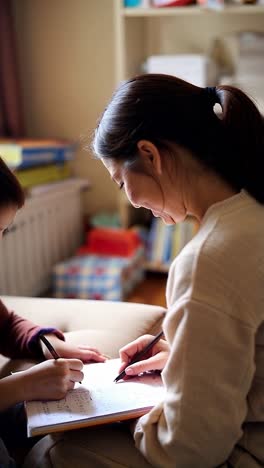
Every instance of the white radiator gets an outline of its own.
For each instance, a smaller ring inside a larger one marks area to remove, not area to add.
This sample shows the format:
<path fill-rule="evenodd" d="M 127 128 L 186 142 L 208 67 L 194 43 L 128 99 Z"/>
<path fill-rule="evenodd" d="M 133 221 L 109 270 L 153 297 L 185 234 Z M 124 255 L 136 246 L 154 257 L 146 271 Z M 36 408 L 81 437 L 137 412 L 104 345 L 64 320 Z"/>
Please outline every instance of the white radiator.
<path fill-rule="evenodd" d="M 13 225 L 0 242 L 0 294 L 27 296 L 37 296 L 50 289 L 52 267 L 58 262 L 72 255 L 81 242 L 83 227 L 83 219 L 81 205 L 81 191 L 84 187 L 83 181 L 77 181 L 55 191 L 50 191 L 41 195 L 28 199 L 24 207 L 18 212 Z"/>

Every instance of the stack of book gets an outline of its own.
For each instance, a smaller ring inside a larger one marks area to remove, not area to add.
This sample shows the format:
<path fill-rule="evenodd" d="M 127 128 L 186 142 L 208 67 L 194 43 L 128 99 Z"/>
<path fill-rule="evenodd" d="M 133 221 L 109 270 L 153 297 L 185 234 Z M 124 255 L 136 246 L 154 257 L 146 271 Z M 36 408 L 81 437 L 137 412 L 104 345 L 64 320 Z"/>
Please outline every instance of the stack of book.
<path fill-rule="evenodd" d="M 0 155 L 8 165 L 9 167 L 13 169 L 24 190 L 29 194 L 37 187 L 60 182 L 70 178 L 71 174 L 69 163 L 74 157 L 76 149 L 76 144 L 67 140 L 57 139 L 19 139 L 15 140 L 11 139 L 0 139 Z"/>
<path fill-rule="evenodd" d="M 153 218 L 149 233 L 149 237 L 147 243 L 147 267 L 150 269 L 154 269 L 167 271 L 170 265 L 173 260 L 187 243 L 191 240 L 198 230 L 198 222 L 193 218 L 187 218 L 184 222 L 173 225 L 165 225 L 160 218 Z"/>

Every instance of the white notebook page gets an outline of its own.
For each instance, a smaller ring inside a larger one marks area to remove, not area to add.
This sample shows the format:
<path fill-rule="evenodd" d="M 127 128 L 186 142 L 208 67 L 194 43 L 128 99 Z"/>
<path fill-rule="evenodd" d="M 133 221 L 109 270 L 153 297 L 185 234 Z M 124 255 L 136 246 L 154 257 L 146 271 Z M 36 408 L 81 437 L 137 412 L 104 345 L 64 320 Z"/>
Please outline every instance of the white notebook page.
<path fill-rule="evenodd" d="M 150 409 L 158 403 L 163 397 L 164 389 L 160 375 L 155 373 L 147 374 L 124 381 L 113 382 L 114 378 L 118 375 L 120 364 L 119 358 L 113 360 L 109 360 L 104 363 L 97 363 L 89 364 L 84 366 L 84 379 L 82 384 L 76 384 L 76 388 L 68 392 L 64 399 L 56 401 L 32 401 L 26 403 L 26 410 L 28 421 L 28 436 L 35 434 L 34 428 L 44 428 L 43 433 L 48 432 L 49 426 L 64 425 L 61 430 L 72 423 L 79 421 L 79 422 L 116 414 L 121 414 L 140 409 Z"/>

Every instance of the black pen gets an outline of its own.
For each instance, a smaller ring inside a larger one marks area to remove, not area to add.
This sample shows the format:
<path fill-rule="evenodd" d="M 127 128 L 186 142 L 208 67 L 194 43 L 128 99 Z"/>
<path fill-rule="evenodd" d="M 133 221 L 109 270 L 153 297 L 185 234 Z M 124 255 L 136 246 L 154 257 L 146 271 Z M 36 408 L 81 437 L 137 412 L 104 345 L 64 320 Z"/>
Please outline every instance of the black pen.
<path fill-rule="evenodd" d="M 54 348 L 48 340 L 44 335 L 40 335 L 39 338 L 45 345 L 51 354 L 54 359 L 56 360 L 60 358 L 60 357 Z M 82 382 L 80 381 L 79 383 L 81 384 Z"/>
<path fill-rule="evenodd" d="M 121 379 L 126 375 L 126 371 L 125 373 L 126 368 L 138 361 L 159 341 L 163 334 L 163 331 L 162 331 L 154 337 L 140 352 L 136 353 L 130 362 L 126 367 L 114 380 L 114 382 L 118 382 Z"/>
<path fill-rule="evenodd" d="M 51 354 L 54 359 L 56 360 L 60 358 L 60 357 L 56 351 L 48 340 L 44 335 L 40 335 L 39 338 L 45 345 Z"/>

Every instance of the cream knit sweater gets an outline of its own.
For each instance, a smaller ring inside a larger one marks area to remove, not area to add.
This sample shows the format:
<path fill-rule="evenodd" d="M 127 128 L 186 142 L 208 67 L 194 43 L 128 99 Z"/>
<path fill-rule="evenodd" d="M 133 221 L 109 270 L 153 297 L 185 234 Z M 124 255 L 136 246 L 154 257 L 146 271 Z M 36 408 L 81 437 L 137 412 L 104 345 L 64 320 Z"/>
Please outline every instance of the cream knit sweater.
<path fill-rule="evenodd" d="M 137 447 L 153 466 L 180 468 L 210 468 L 225 465 L 228 459 L 232 467 L 247 468 L 264 466 L 264 234 L 264 207 L 243 191 L 222 202 L 214 204 L 206 213 L 199 232 L 174 261 L 170 270 L 167 287 L 168 312 L 164 324 L 164 332 L 171 349 L 170 357 L 162 374 L 166 390 L 166 398 L 147 415 L 139 419 L 134 435 Z"/>

